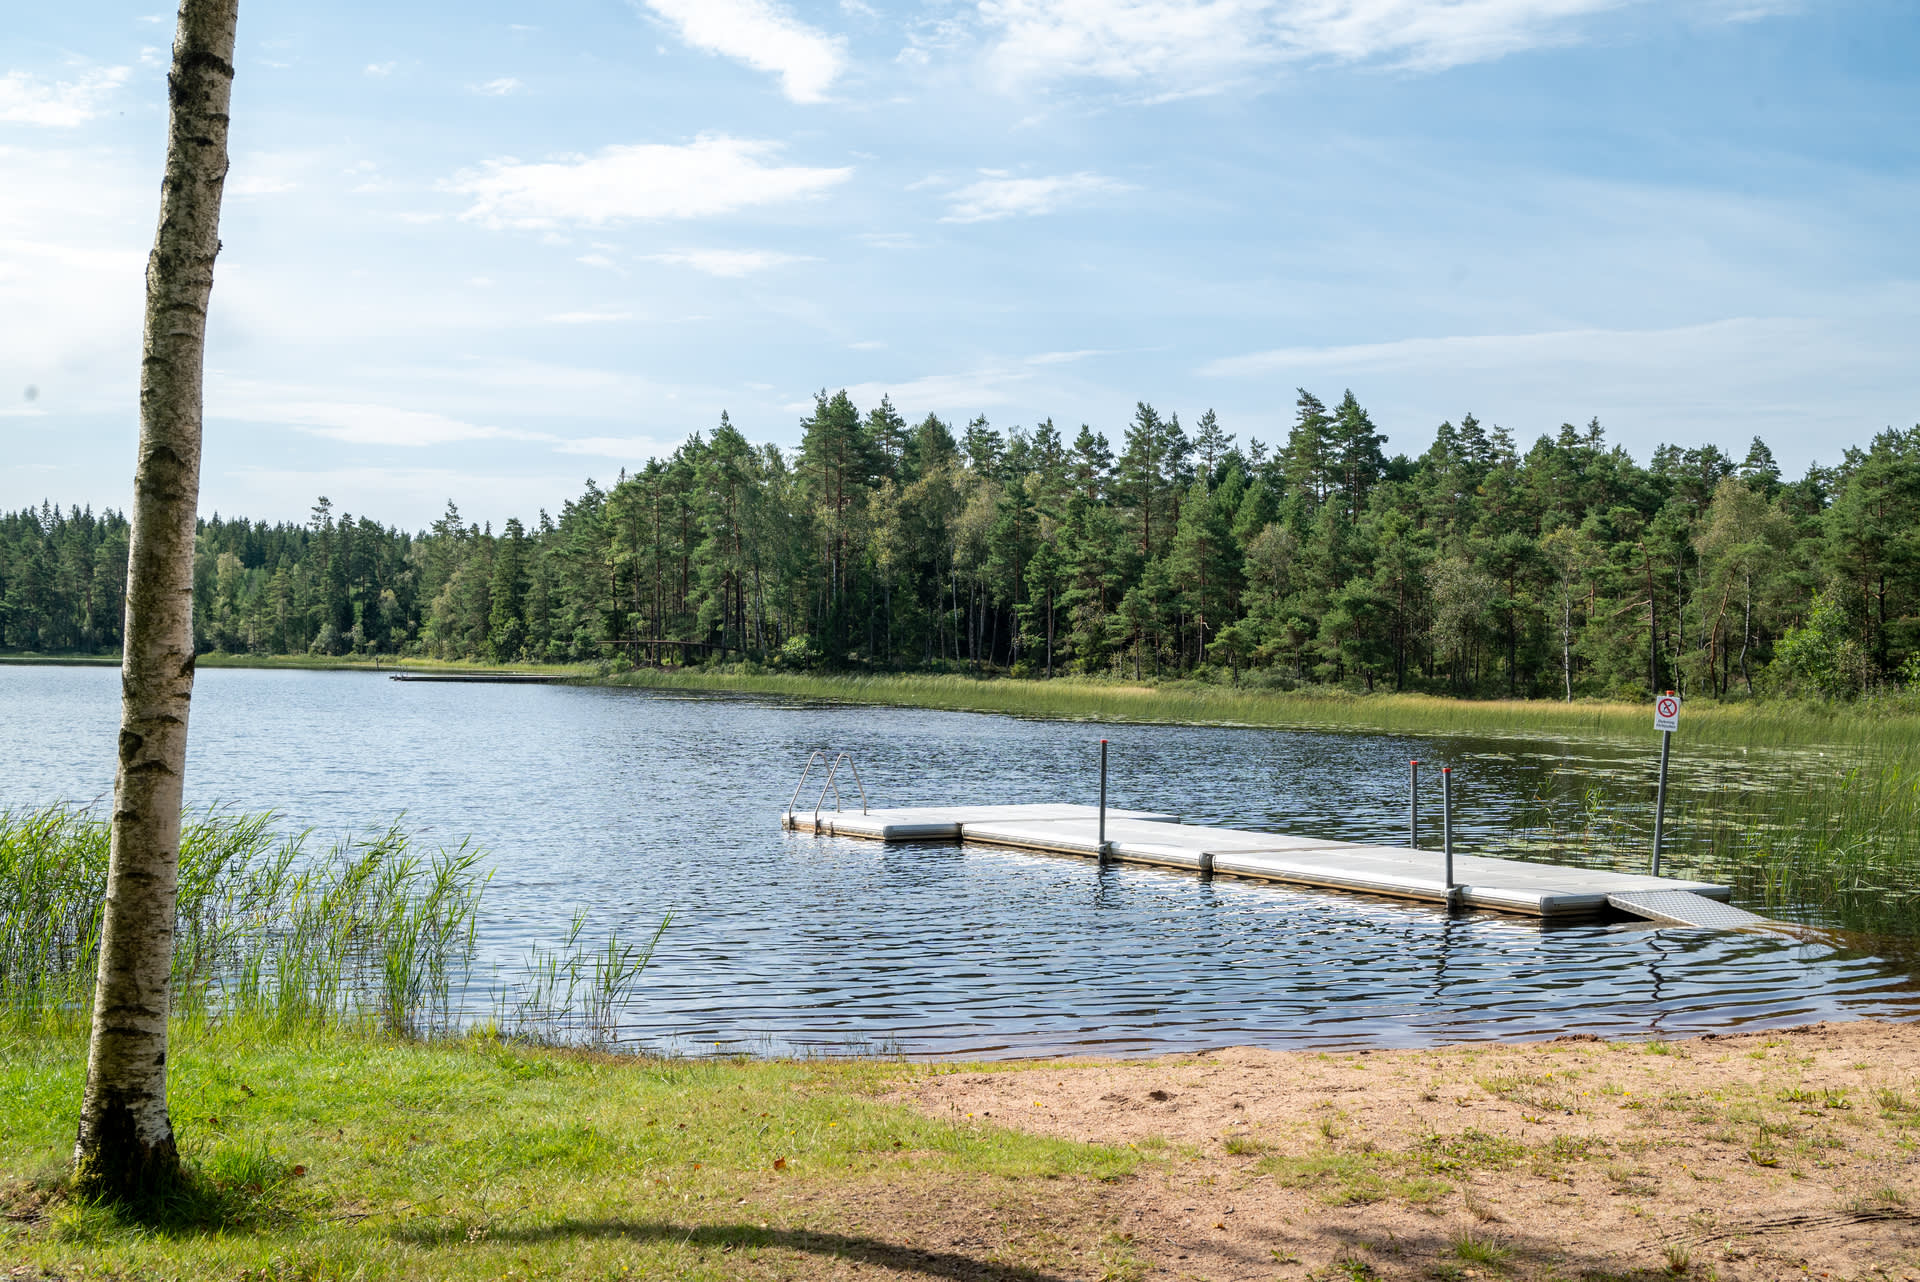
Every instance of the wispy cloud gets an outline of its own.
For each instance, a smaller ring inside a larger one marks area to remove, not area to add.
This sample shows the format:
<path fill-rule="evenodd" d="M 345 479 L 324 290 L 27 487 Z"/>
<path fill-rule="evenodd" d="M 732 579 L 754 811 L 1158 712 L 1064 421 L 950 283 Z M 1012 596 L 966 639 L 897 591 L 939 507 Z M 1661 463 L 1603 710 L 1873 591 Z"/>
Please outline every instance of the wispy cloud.
<path fill-rule="evenodd" d="M 316 435 L 353 444 L 416 448 L 478 440 L 551 440 L 549 435 L 469 422 L 431 411 L 418 411 L 377 404 L 256 400 L 243 395 L 209 412 L 214 417 L 286 424 Z"/>
<path fill-rule="evenodd" d="M 59 128 L 76 127 L 102 113 L 104 100 L 129 78 L 130 68 L 121 66 L 91 69 L 70 80 L 47 82 L 25 72 L 15 71 L 0 75 L 0 122 Z"/>
<path fill-rule="evenodd" d="M 364 68 L 363 74 L 368 77 L 383 78 L 391 75 L 398 65 L 394 60 L 385 62 L 369 64 Z"/>
<path fill-rule="evenodd" d="M 903 381 L 858 383 L 844 388 L 856 405 L 865 407 L 877 404 L 885 395 L 911 416 L 926 412 L 965 416 L 986 408 L 1012 403 L 1022 390 L 1020 386 L 1035 377 L 1032 370 L 997 363 L 966 373 L 927 375 Z M 794 413 L 810 413 L 814 407 L 811 401 L 792 403 L 783 407 Z"/>
<path fill-rule="evenodd" d="M 625 221 L 716 216 L 749 207 L 815 196 L 849 179 L 853 169 L 784 166 L 768 163 L 780 147 L 773 142 L 709 135 L 685 145 L 645 144 L 606 147 L 596 154 L 529 163 L 508 159 L 489 161 L 479 170 L 460 175 L 448 187 L 474 199 L 462 218 L 494 227 L 548 228 L 569 224 L 601 225 Z"/>
<path fill-rule="evenodd" d="M 763 250 L 681 249 L 644 256 L 649 261 L 689 267 L 709 275 L 724 278 L 738 278 L 781 265 L 815 260 L 805 256 Z"/>
<path fill-rule="evenodd" d="M 645 0 L 647 8 L 675 27 L 684 41 L 697 48 L 744 62 L 755 69 L 780 75 L 784 95 L 795 103 L 821 102 L 846 65 L 845 42 L 841 37 L 830 36 L 798 20 L 785 7 L 768 0 Z"/>
<path fill-rule="evenodd" d="M 1377 62 L 1415 70 L 1434 70 L 1493 59 L 1529 48 L 1574 42 L 1585 34 L 1585 21 L 1611 11 L 1651 5 L 1653 0 L 979 0 L 978 17 L 995 40 L 990 58 L 1006 81 L 1088 78 L 1156 84 L 1160 92 L 1189 93 L 1197 82 L 1287 61 Z M 1784 0 L 1696 0 L 1688 7 L 1706 20 L 1739 21 L 1779 11 Z"/>
<path fill-rule="evenodd" d="M 920 242 L 912 233 L 902 232 L 870 232 L 860 234 L 855 238 L 873 248 L 896 250 L 908 250 L 920 247 Z"/>
<path fill-rule="evenodd" d="M 501 77 L 470 86 L 473 92 L 486 96 L 505 96 L 513 93 L 522 88 L 522 81 L 513 77 Z"/>
<path fill-rule="evenodd" d="M 1763 318 L 1736 318 L 1699 325 L 1647 330 L 1573 329 L 1531 333 L 1426 337 L 1356 345 L 1285 347 L 1214 360 L 1200 367 L 1200 374 L 1211 376 L 1253 376 L 1298 370 L 1375 371 L 1408 371 L 1505 368 L 1521 363 L 1548 360 L 1586 364 L 1633 362 L 1660 364 L 1678 352 L 1758 350 L 1806 333 L 1804 322 Z"/>
<path fill-rule="evenodd" d="M 1128 191 L 1127 185 L 1094 173 L 1080 172 L 1073 174 L 1034 178 L 988 177 L 958 189 L 948 195 L 952 206 L 942 222 L 967 223 L 998 220 L 1011 217 L 1049 214 L 1064 206 L 1097 196 Z"/>
<path fill-rule="evenodd" d="M 633 318 L 633 313 L 629 311 L 598 310 L 564 312 L 547 315 L 543 319 L 545 323 L 573 325 L 624 322 Z"/>
<path fill-rule="evenodd" d="M 1104 349 L 1079 349 L 1079 350 L 1047 352 L 1026 357 L 1026 363 L 1032 365 L 1050 365 L 1072 363 L 1091 357 L 1112 354 Z"/>
<path fill-rule="evenodd" d="M 649 437 L 630 436 L 626 437 L 596 436 L 559 441 L 554 447 L 557 453 L 637 461 L 670 454 L 673 447 Z"/>

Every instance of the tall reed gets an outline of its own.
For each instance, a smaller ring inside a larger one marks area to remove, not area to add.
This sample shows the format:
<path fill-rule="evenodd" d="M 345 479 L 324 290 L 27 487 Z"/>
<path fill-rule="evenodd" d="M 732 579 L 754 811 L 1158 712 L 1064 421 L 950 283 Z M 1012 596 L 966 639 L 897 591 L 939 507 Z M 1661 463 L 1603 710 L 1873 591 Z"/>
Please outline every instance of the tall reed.
<path fill-rule="evenodd" d="M 184 825 L 173 968 L 174 1010 L 185 1017 L 246 1020 L 286 1031 L 302 1026 L 371 1025 L 404 1037 L 444 1035 L 504 1005 L 520 1012 L 515 1035 L 608 1042 L 658 939 L 641 950 L 610 933 L 597 951 L 581 945 L 582 917 L 564 946 L 530 961 L 523 975 L 477 1001 L 471 975 L 482 896 L 489 879 L 467 843 L 422 854 L 399 823 L 369 838 L 347 837 L 318 852 L 308 850 L 309 834 L 277 834 L 270 816 L 209 811 Z M 0 1022 L 20 1029 L 77 1028 L 86 1022 L 92 992 L 108 858 L 108 823 L 90 810 L 55 806 L 24 812 L 0 811 Z M 548 970 L 574 979 L 564 992 L 548 982 Z"/>
<path fill-rule="evenodd" d="M 1652 731 L 1650 703 L 1560 702 L 1549 700 L 1467 700 L 1420 694 L 1360 694 L 1335 686 L 1277 689 L 1193 681 L 1140 684 L 1075 677 L 1050 680 L 911 674 L 776 673 L 747 670 L 635 670 L 599 679 L 601 683 L 646 688 L 740 693 L 995 713 L 1047 719 L 1369 730 L 1416 734 L 1535 735 L 1615 740 Z M 1684 731 L 1689 741 L 1737 746 L 1770 747 L 1829 744 L 1873 747 L 1920 744 L 1920 708 L 1904 697 L 1845 704 L 1786 701 L 1689 704 Z"/>

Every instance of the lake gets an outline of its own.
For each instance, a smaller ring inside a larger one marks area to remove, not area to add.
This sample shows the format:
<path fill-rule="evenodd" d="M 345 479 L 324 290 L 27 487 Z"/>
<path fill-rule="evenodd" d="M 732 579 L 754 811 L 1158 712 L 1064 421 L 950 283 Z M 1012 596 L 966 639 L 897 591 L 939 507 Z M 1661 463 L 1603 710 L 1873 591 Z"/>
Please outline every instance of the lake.
<path fill-rule="evenodd" d="M 555 945 L 580 909 L 590 937 L 612 927 L 642 940 L 668 911 L 674 918 L 622 1024 L 622 1041 L 686 1053 L 878 1052 L 971 1057 L 1084 1053 L 1137 1054 L 1222 1045 L 1387 1046 L 1582 1032 L 1668 1036 L 1823 1019 L 1920 1015 L 1914 964 L 1902 942 L 1833 935 L 1813 942 L 1614 923 L 1551 924 L 1384 901 L 980 847 L 897 846 L 783 833 L 777 818 L 813 748 L 851 752 L 874 805 L 1095 800 L 1099 737 L 1112 740 L 1111 804 L 1223 825 L 1404 844 L 1408 758 L 1456 770 L 1456 850 L 1620 864 L 1618 841 L 1598 851 L 1544 836 L 1536 817 L 1546 794 L 1598 797 L 1636 821 L 1645 814 L 1653 745 L 1247 729 L 1042 722 L 987 715 L 590 687 L 399 683 L 373 673 L 205 669 L 196 682 L 188 779 L 189 804 L 276 810 L 285 825 L 328 838 L 402 822 L 438 844 L 473 838 L 495 872 L 483 902 L 478 972 L 511 971 L 530 944 Z M 109 667 L 0 665 L 0 808 L 110 798 L 119 672 Z M 1676 744 L 1676 775 L 1774 768 Z M 1438 791 L 1422 800 L 1437 844 Z"/>

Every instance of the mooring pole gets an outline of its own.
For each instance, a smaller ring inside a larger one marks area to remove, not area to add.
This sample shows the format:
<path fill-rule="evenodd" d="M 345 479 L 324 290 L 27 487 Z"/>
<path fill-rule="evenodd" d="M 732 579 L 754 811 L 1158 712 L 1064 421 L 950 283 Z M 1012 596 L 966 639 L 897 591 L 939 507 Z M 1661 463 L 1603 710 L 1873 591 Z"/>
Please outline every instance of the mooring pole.
<path fill-rule="evenodd" d="M 1453 904 L 1455 888 L 1451 831 L 1451 767 L 1443 767 L 1443 830 L 1444 878 L 1449 908 Z"/>
<path fill-rule="evenodd" d="M 1661 860 L 1664 831 L 1664 806 L 1667 787 L 1669 758 L 1672 730 L 1663 731 L 1656 800 L 1656 808 L 1651 871 L 1653 876 L 1659 876 L 1661 871 Z"/>
<path fill-rule="evenodd" d="M 1409 848 L 1418 850 L 1418 795 L 1419 761 L 1414 759 L 1410 761 L 1409 841 Z"/>
<path fill-rule="evenodd" d="M 1107 856 L 1106 825 L 1108 756 L 1108 740 L 1103 738 L 1100 742 L 1100 772 L 1099 795 L 1098 841 L 1097 848 L 1100 860 L 1104 862 Z"/>

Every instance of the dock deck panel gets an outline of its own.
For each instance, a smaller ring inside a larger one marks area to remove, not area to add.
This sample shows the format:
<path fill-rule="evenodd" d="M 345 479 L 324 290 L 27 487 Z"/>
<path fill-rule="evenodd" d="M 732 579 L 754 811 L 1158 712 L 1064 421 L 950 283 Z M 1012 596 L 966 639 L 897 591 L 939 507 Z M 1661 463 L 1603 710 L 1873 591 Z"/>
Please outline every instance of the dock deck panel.
<path fill-rule="evenodd" d="M 1711 913 L 1709 903 L 1730 899 L 1730 886 L 1455 853 L 1453 893 L 1446 886 L 1441 852 L 1185 824 L 1166 814 L 1108 809 L 1105 857 L 1112 860 L 1435 903 L 1452 900 L 1465 906 L 1542 917 L 1593 916 L 1614 907 L 1671 922 L 1732 920 L 1739 911 L 1718 903 L 1722 916 Z M 846 812 L 804 811 L 783 815 L 783 824 L 799 831 L 890 841 L 956 840 L 1090 857 L 1101 856 L 1098 813 L 1095 807 L 1059 804 L 916 808 Z M 1639 901 L 1665 909 L 1657 915 L 1637 906 Z"/>

